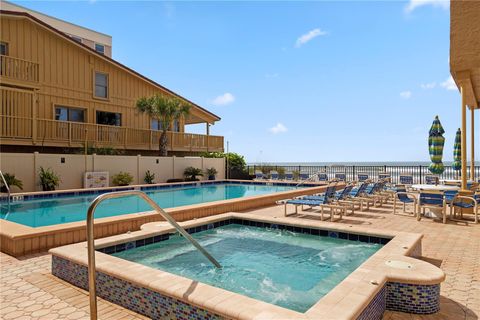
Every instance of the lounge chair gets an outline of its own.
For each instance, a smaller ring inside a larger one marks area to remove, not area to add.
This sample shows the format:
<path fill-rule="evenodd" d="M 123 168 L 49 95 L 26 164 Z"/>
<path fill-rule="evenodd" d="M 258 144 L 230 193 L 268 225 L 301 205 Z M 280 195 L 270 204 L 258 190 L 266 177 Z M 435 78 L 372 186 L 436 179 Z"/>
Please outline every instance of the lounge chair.
<path fill-rule="evenodd" d="M 336 180 L 341 181 L 346 181 L 346 174 L 344 173 L 335 173 L 334 177 L 335 177 Z"/>
<path fill-rule="evenodd" d="M 369 179 L 369 175 L 365 173 L 359 173 L 358 175 L 357 173 L 357 178 L 359 182 L 364 182 Z"/>
<path fill-rule="evenodd" d="M 328 177 L 327 173 L 317 173 L 318 179 L 318 181 L 323 182 L 324 182 L 328 181 Z"/>
<path fill-rule="evenodd" d="M 397 200 L 404 204 L 403 205 L 403 211 L 405 214 L 406 210 L 406 205 L 409 204 L 413 204 L 413 215 L 417 217 L 417 221 L 420 218 L 418 213 L 417 212 L 417 195 L 413 193 L 407 192 L 405 188 L 403 187 L 399 187 L 401 188 L 398 188 L 395 194 L 393 206 L 393 214 L 397 214 L 396 213 Z"/>
<path fill-rule="evenodd" d="M 336 201 L 340 204 L 360 205 L 359 206 L 360 211 L 363 211 L 364 207 L 364 204 L 366 204 L 367 211 L 369 209 L 371 202 L 372 204 L 372 199 L 367 199 L 362 197 L 365 191 L 369 184 L 367 183 L 363 183 L 358 187 L 352 188 L 351 192 L 350 193 L 345 199 Z"/>
<path fill-rule="evenodd" d="M 378 174 L 378 178 L 379 180 L 383 180 L 387 182 L 387 183 L 391 183 L 391 174 L 386 172 L 382 172 Z"/>
<path fill-rule="evenodd" d="M 441 209 L 443 223 L 446 223 L 446 208 L 447 206 L 444 194 L 443 192 L 438 192 L 432 191 L 426 192 L 422 191 L 419 196 L 418 205 L 418 213 L 417 220 L 420 220 L 421 218 L 420 214 L 425 214 L 425 208 L 430 208 Z"/>
<path fill-rule="evenodd" d="M 262 171 L 258 170 L 256 170 L 255 173 L 255 180 L 263 180 L 265 176 L 264 175 Z"/>
<path fill-rule="evenodd" d="M 285 180 L 289 181 L 293 181 L 293 177 L 294 177 L 293 173 L 291 171 L 287 171 L 285 174 Z"/>
<path fill-rule="evenodd" d="M 273 170 L 271 170 L 270 173 L 270 180 L 279 180 L 279 173 L 277 171 Z"/>
<path fill-rule="evenodd" d="M 425 183 L 431 185 L 436 185 L 439 183 L 439 179 L 438 176 L 432 175 L 426 175 L 425 178 Z"/>
<path fill-rule="evenodd" d="M 400 174 L 399 179 L 400 184 L 402 185 L 409 186 L 413 184 L 413 175 L 409 174 Z"/>
<path fill-rule="evenodd" d="M 463 209 L 471 209 L 473 210 L 474 218 L 474 222 L 477 223 L 479 222 L 478 217 L 478 210 L 480 206 L 480 194 L 476 194 L 471 197 L 469 196 L 461 196 L 457 194 L 453 199 L 450 206 L 450 218 L 452 215 L 452 211 L 455 217 L 456 215 L 457 214 L 453 211 L 455 208 L 459 208 L 460 212 L 460 218 L 463 219 Z"/>
<path fill-rule="evenodd" d="M 304 172 L 300 172 L 299 175 L 299 180 L 304 181 L 309 179 L 310 177 L 310 175 L 308 173 Z"/>
<path fill-rule="evenodd" d="M 383 184 L 382 182 L 376 182 L 372 184 L 368 184 L 362 196 L 360 197 L 364 198 L 369 199 L 373 202 L 373 206 L 377 206 L 378 203 L 381 207 L 391 196 L 391 194 L 382 194 Z"/>
<path fill-rule="evenodd" d="M 332 184 L 327 187 L 326 193 L 322 196 L 318 196 L 318 199 L 314 200 L 310 200 L 302 198 L 293 199 L 285 201 L 284 206 L 284 214 L 286 217 L 292 215 L 287 213 L 287 205 L 295 205 L 295 210 L 294 214 L 298 214 L 298 206 L 301 206 L 302 213 L 306 215 L 316 216 L 320 216 L 321 220 L 324 221 L 324 209 L 329 208 L 330 220 L 334 222 L 334 217 L 337 212 L 339 215 L 340 220 L 347 209 L 343 206 L 331 204 L 333 195 L 335 194 L 336 186 L 335 184 Z M 320 212 L 315 212 L 311 211 L 305 212 L 304 209 L 305 205 L 311 209 L 316 208 L 320 208 Z"/>

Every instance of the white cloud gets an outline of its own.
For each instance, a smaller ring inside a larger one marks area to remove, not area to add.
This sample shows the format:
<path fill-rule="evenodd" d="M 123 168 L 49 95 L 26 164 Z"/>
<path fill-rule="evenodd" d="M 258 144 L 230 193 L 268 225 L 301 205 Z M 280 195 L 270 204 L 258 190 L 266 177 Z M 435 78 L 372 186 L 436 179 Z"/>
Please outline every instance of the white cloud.
<path fill-rule="evenodd" d="M 212 102 L 214 105 L 221 106 L 227 105 L 232 103 L 235 101 L 235 97 L 230 93 L 226 92 L 228 93 L 225 93 L 216 97 Z"/>
<path fill-rule="evenodd" d="M 282 123 L 278 122 L 275 126 L 270 128 L 269 131 L 274 134 L 283 133 L 287 132 L 288 130 Z"/>
<path fill-rule="evenodd" d="M 327 32 L 322 30 L 318 28 L 316 28 L 303 35 L 298 38 L 295 44 L 295 48 L 296 46 L 297 48 L 305 44 L 315 38 L 319 36 L 322 36 L 327 34 Z"/>
<path fill-rule="evenodd" d="M 408 4 L 405 7 L 405 11 L 406 13 L 410 13 L 412 12 L 416 9 L 420 7 L 430 5 L 434 7 L 438 7 L 448 11 L 450 2 L 449 0 L 410 0 Z"/>
<path fill-rule="evenodd" d="M 400 93 L 401 98 L 406 99 L 410 99 L 412 95 L 412 92 L 410 91 L 404 91 Z"/>
<path fill-rule="evenodd" d="M 426 90 L 435 88 L 437 84 L 436 82 L 433 82 L 429 83 L 425 83 L 420 85 L 421 88 Z"/>
<path fill-rule="evenodd" d="M 457 90 L 457 87 L 451 75 L 450 77 L 445 80 L 444 82 L 440 83 L 440 86 L 446 89 L 447 90 Z"/>

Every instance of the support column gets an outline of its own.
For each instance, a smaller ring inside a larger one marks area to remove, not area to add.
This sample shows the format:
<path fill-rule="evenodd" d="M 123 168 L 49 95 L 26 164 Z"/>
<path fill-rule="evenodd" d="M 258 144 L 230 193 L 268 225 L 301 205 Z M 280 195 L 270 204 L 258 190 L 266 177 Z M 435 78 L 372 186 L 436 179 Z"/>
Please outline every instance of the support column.
<path fill-rule="evenodd" d="M 462 164 L 461 172 L 461 190 L 467 190 L 467 159 L 466 126 L 466 98 L 464 90 L 462 86 L 460 89 L 461 93 L 461 166 Z"/>
<path fill-rule="evenodd" d="M 475 152 L 474 147 L 475 141 L 474 137 L 475 133 L 474 128 L 474 112 L 475 110 L 472 105 L 470 110 L 471 114 L 471 155 L 470 174 L 470 179 L 473 181 L 475 181 Z"/>
<path fill-rule="evenodd" d="M 210 129 L 210 125 L 207 121 L 206 124 L 206 136 L 207 134 L 206 141 L 206 148 L 208 153 L 209 151 L 209 143 L 210 137 L 209 139 L 210 132 L 209 127 Z"/>

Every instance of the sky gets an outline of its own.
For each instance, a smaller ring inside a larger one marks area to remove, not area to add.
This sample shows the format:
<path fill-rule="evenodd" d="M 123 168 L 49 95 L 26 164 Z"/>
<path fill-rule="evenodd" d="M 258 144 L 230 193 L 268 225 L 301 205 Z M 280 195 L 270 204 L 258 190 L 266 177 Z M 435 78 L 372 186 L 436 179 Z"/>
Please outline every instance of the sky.
<path fill-rule="evenodd" d="M 230 150 L 244 155 L 248 162 L 417 161 L 429 161 L 427 140 L 428 130 L 435 116 L 439 116 L 446 132 L 445 160 L 452 160 L 454 134 L 460 125 L 460 95 L 449 74 L 449 2 L 435 0 L 386 1 L 251 2 L 206 2 L 98 1 L 12 1 L 30 8 L 111 35 L 113 39 L 113 58 L 220 116 L 222 120 L 211 127 L 211 134 L 224 136 Z M 205 125 L 187 126 L 187 132 L 205 133 Z"/>

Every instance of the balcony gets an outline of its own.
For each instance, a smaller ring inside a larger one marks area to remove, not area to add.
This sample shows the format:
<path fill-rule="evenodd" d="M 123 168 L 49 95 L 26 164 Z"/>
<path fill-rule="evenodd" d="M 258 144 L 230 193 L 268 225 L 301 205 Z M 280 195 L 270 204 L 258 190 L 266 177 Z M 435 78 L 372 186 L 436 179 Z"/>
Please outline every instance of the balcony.
<path fill-rule="evenodd" d="M 4 83 L 10 82 L 14 84 L 24 83 L 31 84 L 35 85 L 39 83 L 39 64 L 34 62 L 12 57 L 10 56 L 0 55 L 0 74 L 1 78 Z"/>
<path fill-rule="evenodd" d="M 1 115 L 0 120 L 0 137 L 2 144 L 15 145 L 35 145 L 59 147 L 82 147 L 86 144 L 102 147 L 110 147 L 128 150 L 158 150 L 161 132 L 152 130 L 110 126 L 85 123 L 58 121 L 46 119 L 36 119 Z M 168 151 L 194 152 L 213 151 L 223 151 L 224 141 L 223 136 L 216 136 L 174 132 L 168 132 Z"/>

